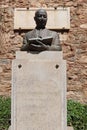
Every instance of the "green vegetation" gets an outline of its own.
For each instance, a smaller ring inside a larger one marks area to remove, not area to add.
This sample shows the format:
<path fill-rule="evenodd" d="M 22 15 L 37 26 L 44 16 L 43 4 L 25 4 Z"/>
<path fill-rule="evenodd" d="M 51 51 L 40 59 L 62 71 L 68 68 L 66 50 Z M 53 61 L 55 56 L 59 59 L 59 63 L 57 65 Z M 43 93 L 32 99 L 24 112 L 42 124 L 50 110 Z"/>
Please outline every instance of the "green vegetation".
<path fill-rule="evenodd" d="M 87 105 L 84 105 L 80 103 L 76 102 L 72 100 L 68 100 L 67 103 L 67 125 L 69 126 L 73 126 L 74 130 L 87 130 Z M 11 113 L 11 99 L 9 96 L 8 98 L 4 97 L 0 97 L 0 130 L 7 130 L 10 125 Z"/>
<path fill-rule="evenodd" d="M 67 122 L 68 126 L 73 126 L 74 130 L 87 130 L 87 105 L 80 104 L 79 102 L 76 102 L 72 100 L 68 100 L 67 105 Z"/>
<path fill-rule="evenodd" d="M 10 124 L 11 114 L 11 99 L 8 97 L 9 98 L 5 97 L 0 97 L 0 130 L 7 130 Z"/>

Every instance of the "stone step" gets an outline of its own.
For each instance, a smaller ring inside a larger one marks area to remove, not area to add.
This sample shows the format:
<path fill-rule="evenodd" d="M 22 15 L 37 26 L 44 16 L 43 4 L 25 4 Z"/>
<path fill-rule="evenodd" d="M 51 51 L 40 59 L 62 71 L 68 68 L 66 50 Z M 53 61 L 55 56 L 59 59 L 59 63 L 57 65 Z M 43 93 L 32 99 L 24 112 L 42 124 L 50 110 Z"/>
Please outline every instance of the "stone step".
<path fill-rule="evenodd" d="M 67 130 L 74 130 L 73 127 L 67 126 Z M 10 126 L 8 130 L 11 130 L 11 126 Z"/>

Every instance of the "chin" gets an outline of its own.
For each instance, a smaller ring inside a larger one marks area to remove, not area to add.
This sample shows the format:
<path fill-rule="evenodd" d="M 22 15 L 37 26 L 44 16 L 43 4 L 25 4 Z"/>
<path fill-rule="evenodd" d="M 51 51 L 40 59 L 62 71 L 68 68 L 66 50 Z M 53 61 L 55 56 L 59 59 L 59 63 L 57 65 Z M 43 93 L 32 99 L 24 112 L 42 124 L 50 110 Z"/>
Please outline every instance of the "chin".
<path fill-rule="evenodd" d="M 41 28 L 45 28 L 45 25 L 40 24 L 42 25 L 38 26 Z"/>
<path fill-rule="evenodd" d="M 45 27 L 47 25 L 45 24 L 41 24 L 41 26 Z"/>

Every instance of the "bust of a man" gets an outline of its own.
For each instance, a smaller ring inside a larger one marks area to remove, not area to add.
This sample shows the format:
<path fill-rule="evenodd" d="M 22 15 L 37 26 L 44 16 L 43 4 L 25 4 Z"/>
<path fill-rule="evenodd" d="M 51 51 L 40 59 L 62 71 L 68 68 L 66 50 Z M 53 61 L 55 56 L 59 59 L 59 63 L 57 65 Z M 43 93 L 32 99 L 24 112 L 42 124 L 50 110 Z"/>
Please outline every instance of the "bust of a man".
<path fill-rule="evenodd" d="M 49 30 L 45 27 L 47 22 L 47 14 L 46 10 L 42 9 L 38 9 L 35 13 L 34 19 L 36 24 L 35 30 L 34 28 L 33 30 L 28 32 L 29 33 L 26 33 L 23 39 L 23 44 L 21 48 L 21 51 L 39 51 L 37 52 L 46 51 L 60 51 L 62 50 L 59 39 L 59 34 L 58 36 L 57 32 Z M 52 40 L 50 44 L 49 42 L 49 46 L 46 42 L 44 45 L 43 41 L 38 40 L 38 41 L 35 41 L 37 42 L 39 43 L 37 44 L 36 45 L 34 40 L 34 44 L 33 41 L 30 45 L 29 39 L 38 38 L 43 38 L 45 37 L 52 37 Z"/>

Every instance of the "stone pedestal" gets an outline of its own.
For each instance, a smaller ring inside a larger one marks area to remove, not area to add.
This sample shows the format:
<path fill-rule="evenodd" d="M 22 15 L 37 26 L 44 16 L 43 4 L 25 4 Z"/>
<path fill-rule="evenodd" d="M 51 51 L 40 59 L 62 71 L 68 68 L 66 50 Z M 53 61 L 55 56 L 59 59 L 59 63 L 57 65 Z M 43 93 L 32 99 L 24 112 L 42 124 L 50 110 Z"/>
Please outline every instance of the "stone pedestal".
<path fill-rule="evenodd" d="M 12 107 L 11 130 L 66 130 L 66 61 L 62 59 L 62 52 L 51 51 L 47 52 L 46 51 L 38 54 L 32 54 L 25 52 L 17 52 L 15 61 L 14 59 L 13 61 L 12 66 Z"/>

